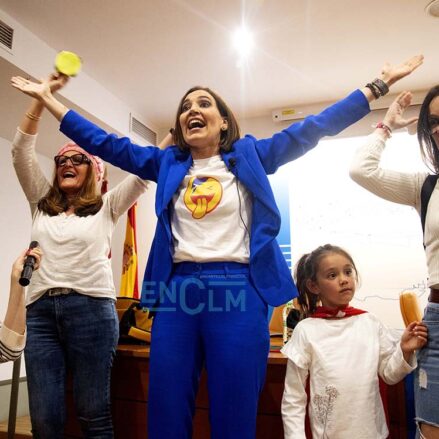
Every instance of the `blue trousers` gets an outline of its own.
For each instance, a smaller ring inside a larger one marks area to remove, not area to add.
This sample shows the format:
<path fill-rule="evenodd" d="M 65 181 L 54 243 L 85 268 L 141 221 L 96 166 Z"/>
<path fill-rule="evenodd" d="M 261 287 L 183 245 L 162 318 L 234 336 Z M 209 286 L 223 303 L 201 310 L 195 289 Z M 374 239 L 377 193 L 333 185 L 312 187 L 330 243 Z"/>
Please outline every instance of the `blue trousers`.
<path fill-rule="evenodd" d="M 183 439 L 192 437 L 192 422 L 199 379 L 203 367 L 207 368 L 209 403 L 209 416 L 212 439 L 254 439 L 256 432 L 256 420 L 259 395 L 264 383 L 269 347 L 269 337 L 267 317 L 267 306 L 249 281 L 247 265 L 235 263 L 205 263 L 201 264 L 185 262 L 176 265 L 171 280 L 162 293 L 153 326 L 150 359 L 150 373 L 148 407 L 148 439 Z"/>
<path fill-rule="evenodd" d="M 27 341 L 25 351 L 26 368 L 29 394 L 29 402 L 33 437 L 45 439 L 58 439 L 64 437 L 65 411 L 65 391 L 66 369 L 71 370 L 73 381 L 74 402 L 83 433 L 85 438 L 113 438 L 113 432 L 110 405 L 110 373 L 118 338 L 118 320 L 113 299 L 95 298 L 75 293 L 52 297 L 44 296 L 27 307 Z"/>

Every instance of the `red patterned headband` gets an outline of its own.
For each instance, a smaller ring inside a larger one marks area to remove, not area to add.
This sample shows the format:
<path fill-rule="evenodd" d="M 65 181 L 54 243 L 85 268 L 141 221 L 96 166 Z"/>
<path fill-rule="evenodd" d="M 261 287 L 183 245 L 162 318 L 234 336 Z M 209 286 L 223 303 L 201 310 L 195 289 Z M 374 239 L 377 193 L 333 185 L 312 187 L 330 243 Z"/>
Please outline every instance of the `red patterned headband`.
<path fill-rule="evenodd" d="M 98 157 L 90 154 L 82 148 L 73 142 L 69 142 L 62 147 L 58 152 L 58 155 L 62 155 L 68 151 L 76 151 L 85 155 L 90 160 L 93 165 L 96 177 L 98 183 L 102 181 L 104 173 L 104 165 L 102 160 Z"/>

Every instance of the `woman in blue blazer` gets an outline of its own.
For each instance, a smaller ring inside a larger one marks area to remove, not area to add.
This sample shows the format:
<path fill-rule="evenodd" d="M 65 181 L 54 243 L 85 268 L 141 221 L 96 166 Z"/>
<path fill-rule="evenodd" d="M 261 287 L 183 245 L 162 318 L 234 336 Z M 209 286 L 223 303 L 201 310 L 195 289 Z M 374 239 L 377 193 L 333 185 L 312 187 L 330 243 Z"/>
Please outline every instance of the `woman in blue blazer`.
<path fill-rule="evenodd" d="M 423 61 L 420 55 L 396 67 L 385 65 L 380 78 L 316 115 L 295 123 L 268 139 L 258 140 L 251 136 L 241 138 L 238 124 L 231 110 L 215 92 L 205 87 L 194 87 L 183 96 L 178 107 L 174 131 L 175 145 L 163 150 L 135 145 L 128 139 L 109 134 L 58 102 L 51 94 L 47 84 L 34 84 L 23 78 L 13 78 L 11 85 L 40 100 L 61 122 L 60 130 L 86 150 L 127 171 L 158 183 L 155 207 L 158 220 L 142 287 L 142 304 L 156 311 L 152 332 L 148 410 L 148 437 L 153 439 L 172 438 L 190 438 L 199 376 L 203 367 L 207 368 L 211 430 L 211 438 L 255 438 L 258 397 L 264 382 L 269 346 L 267 305 L 278 306 L 298 295 L 289 270 L 276 241 L 280 226 L 280 217 L 267 176 L 275 172 L 280 166 L 301 156 L 314 147 L 323 136 L 335 135 L 370 112 L 369 102 L 388 91 L 388 86 L 412 72 Z"/>

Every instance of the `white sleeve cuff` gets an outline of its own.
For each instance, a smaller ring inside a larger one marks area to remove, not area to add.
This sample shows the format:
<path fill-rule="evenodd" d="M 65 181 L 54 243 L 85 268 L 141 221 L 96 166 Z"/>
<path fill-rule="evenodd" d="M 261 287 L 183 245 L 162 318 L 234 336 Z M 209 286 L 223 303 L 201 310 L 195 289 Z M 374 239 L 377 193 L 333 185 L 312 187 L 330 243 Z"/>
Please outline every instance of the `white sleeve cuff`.
<path fill-rule="evenodd" d="M 4 346 L 12 351 L 21 351 L 24 349 L 26 340 L 26 332 L 23 334 L 19 334 L 3 325 L 0 328 L 0 341 Z"/>

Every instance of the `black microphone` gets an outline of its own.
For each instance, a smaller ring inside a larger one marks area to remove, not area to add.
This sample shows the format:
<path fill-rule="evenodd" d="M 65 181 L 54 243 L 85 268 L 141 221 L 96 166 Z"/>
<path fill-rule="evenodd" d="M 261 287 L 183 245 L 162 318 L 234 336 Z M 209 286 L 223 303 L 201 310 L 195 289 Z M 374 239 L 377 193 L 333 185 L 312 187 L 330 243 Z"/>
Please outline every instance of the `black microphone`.
<path fill-rule="evenodd" d="M 229 164 L 231 168 L 234 168 L 236 165 L 236 159 L 234 158 L 230 158 L 229 160 Z"/>
<path fill-rule="evenodd" d="M 25 286 L 29 285 L 31 277 L 33 272 L 36 259 L 33 255 L 28 255 L 25 260 L 23 268 L 19 281 L 20 286 Z M 29 249 L 33 249 L 39 245 L 37 241 L 32 241 L 29 246 Z"/>

